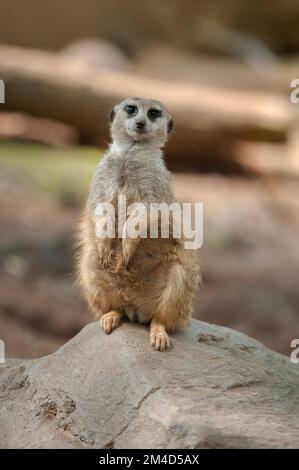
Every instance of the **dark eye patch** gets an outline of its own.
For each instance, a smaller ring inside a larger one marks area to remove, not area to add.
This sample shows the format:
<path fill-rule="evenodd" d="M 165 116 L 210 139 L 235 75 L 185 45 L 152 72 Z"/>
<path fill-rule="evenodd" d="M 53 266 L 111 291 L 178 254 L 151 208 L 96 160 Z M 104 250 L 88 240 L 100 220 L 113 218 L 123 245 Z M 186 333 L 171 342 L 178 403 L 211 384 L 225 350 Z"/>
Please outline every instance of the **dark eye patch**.
<path fill-rule="evenodd" d="M 138 110 L 138 109 L 136 105 L 126 105 L 125 108 L 125 110 L 129 116 L 132 116 L 137 114 Z"/>
<path fill-rule="evenodd" d="M 161 110 L 154 108 L 150 108 L 152 109 L 149 109 L 147 114 L 149 118 L 149 119 L 154 120 L 158 118 L 159 116 L 160 118 L 162 114 Z"/>

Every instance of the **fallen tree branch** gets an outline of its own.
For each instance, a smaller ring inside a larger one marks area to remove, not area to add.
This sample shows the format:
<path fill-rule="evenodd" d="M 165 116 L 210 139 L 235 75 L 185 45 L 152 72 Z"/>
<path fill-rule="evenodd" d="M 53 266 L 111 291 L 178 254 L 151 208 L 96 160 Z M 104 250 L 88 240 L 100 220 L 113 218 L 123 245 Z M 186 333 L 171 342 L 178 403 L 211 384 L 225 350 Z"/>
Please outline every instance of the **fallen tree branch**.
<path fill-rule="evenodd" d="M 35 142 L 42 143 L 57 147 L 61 147 L 75 145 L 78 141 L 78 135 L 77 131 L 73 126 L 49 119 L 34 117 L 27 114 L 12 112 L 2 112 L 0 115 L 0 139 L 16 139 Z"/>
<path fill-rule="evenodd" d="M 233 156 L 229 146 L 236 139 L 252 139 L 266 141 L 280 141 L 286 139 L 288 132 L 298 117 L 297 107 L 291 105 L 286 98 L 254 92 L 223 90 L 211 87 L 193 85 L 186 82 L 168 82 L 160 80 L 144 78 L 133 74 L 99 69 L 93 66 L 76 61 L 55 53 L 24 49 L 11 46 L 0 46 L 0 78 L 4 80 L 6 87 L 6 102 L 3 109 L 23 112 L 64 122 L 77 128 L 84 141 L 104 145 L 108 138 L 107 112 L 119 101 L 129 95 L 153 96 L 164 102 L 173 116 L 176 124 L 176 132 L 170 142 L 169 151 L 174 157 L 176 163 L 181 162 L 185 168 L 189 164 L 211 165 L 211 157 L 225 161 Z"/>

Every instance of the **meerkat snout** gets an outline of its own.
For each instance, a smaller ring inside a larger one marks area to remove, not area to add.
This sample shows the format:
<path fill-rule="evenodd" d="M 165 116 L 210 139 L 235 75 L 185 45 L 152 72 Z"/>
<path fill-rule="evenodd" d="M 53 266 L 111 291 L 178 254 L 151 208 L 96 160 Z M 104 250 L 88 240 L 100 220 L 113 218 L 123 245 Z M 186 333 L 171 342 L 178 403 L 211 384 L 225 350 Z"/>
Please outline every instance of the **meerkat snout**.
<path fill-rule="evenodd" d="M 122 143 L 129 142 L 150 143 L 160 148 L 164 145 L 167 139 L 167 135 L 173 128 L 173 120 L 162 103 L 157 100 L 147 99 L 136 97 L 131 97 L 126 99 L 114 108 L 110 114 L 112 141 Z"/>
<path fill-rule="evenodd" d="M 144 120 L 140 120 L 136 122 L 136 128 L 139 133 L 143 133 L 146 129 L 144 128 L 146 128 L 146 124 Z"/>

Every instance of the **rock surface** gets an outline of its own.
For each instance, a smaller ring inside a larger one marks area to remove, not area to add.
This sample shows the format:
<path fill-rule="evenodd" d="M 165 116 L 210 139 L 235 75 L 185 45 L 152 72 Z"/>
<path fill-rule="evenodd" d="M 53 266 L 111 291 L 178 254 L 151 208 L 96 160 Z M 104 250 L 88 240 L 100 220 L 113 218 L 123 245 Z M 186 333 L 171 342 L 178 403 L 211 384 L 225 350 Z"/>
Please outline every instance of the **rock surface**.
<path fill-rule="evenodd" d="M 253 339 L 232 330 L 193 320 L 185 331 L 173 335 L 171 349 L 163 353 L 154 351 L 149 344 L 147 327 L 125 323 L 108 337 L 103 334 L 97 323 L 90 324 L 54 354 L 33 361 L 11 360 L 0 366 L 0 448 L 264 448 L 291 448 L 299 446 L 299 368 L 287 358 L 271 351 Z"/>

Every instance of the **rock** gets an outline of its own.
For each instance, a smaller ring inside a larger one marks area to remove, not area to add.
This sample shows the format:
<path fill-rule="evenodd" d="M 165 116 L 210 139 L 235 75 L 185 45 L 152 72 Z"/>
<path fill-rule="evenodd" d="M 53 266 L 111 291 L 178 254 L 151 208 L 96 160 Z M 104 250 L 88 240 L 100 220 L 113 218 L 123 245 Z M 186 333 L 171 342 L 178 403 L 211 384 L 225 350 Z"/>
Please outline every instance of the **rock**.
<path fill-rule="evenodd" d="M 147 327 L 125 323 L 108 337 L 103 334 L 97 322 L 87 325 L 79 334 L 53 354 L 33 361 L 11 360 L 0 366 L 0 447 L 6 448 L 219 448 L 294 448 L 299 446 L 298 420 L 299 406 L 299 368 L 286 357 L 273 352 L 251 338 L 232 330 L 193 320 L 186 330 L 173 335 L 171 349 L 163 354 L 154 350 L 149 345 Z"/>

